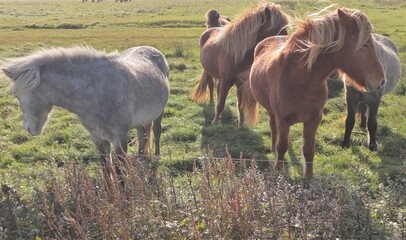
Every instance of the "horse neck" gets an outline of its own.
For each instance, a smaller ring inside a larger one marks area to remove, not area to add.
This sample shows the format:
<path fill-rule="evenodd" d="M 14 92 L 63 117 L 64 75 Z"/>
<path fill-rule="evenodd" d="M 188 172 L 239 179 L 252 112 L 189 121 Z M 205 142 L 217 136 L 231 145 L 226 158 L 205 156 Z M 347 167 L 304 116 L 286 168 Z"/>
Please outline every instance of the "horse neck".
<path fill-rule="evenodd" d="M 43 95 L 46 99 L 50 105 L 60 107 L 72 112 L 77 113 L 77 109 L 81 109 L 81 105 L 80 100 L 81 98 L 79 90 L 83 87 L 78 87 L 74 81 L 69 81 L 69 79 L 62 78 L 62 79 L 56 76 L 52 77 L 52 75 L 48 75 L 44 74 L 44 76 L 41 80 L 42 84 L 39 85 L 38 93 Z"/>
<path fill-rule="evenodd" d="M 303 60 L 305 53 L 295 52 L 301 47 L 296 44 L 295 39 L 304 39 L 308 35 L 308 31 L 303 31 L 294 35 L 290 40 L 291 41 L 290 46 L 290 51 L 295 53 L 294 55 L 298 59 L 297 61 L 301 66 L 299 67 L 301 76 L 306 76 L 314 81 L 318 82 L 323 83 L 327 80 L 328 76 L 337 68 L 336 63 L 334 60 L 334 53 L 321 53 L 316 60 L 312 66 L 310 72 L 304 64 Z"/>

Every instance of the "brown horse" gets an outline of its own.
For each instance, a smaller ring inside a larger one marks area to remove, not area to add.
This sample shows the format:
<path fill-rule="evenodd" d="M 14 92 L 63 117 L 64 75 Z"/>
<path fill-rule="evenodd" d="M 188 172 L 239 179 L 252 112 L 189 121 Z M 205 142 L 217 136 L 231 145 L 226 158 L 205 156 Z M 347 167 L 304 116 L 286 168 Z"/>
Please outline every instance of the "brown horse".
<path fill-rule="evenodd" d="M 257 45 L 250 75 L 250 88 L 255 99 L 266 109 L 270 116 L 270 126 L 272 133 L 272 150 L 276 150 L 276 169 L 283 169 L 284 156 L 288 149 L 290 141 L 290 126 L 297 123 L 303 123 L 303 153 L 306 161 L 304 174 L 307 178 L 313 175 L 313 160 L 315 152 L 315 140 L 316 132 L 322 118 L 322 110 L 325 104 L 328 93 L 326 79 L 334 70 L 339 69 L 341 73 L 347 74 L 354 81 L 353 85 L 366 91 L 373 91 L 381 89 L 385 82 L 383 68 L 376 54 L 374 43 L 371 36 L 372 26 L 368 18 L 361 11 L 343 8 L 324 14 L 330 7 L 299 21 L 295 31 L 291 37 L 269 37 Z M 257 108 L 256 103 L 251 106 L 244 106 L 244 111 Z"/>
<path fill-rule="evenodd" d="M 231 22 L 231 21 L 228 17 L 220 15 L 216 10 L 210 10 L 205 13 L 206 20 L 206 25 L 207 29 L 215 27 L 221 27 Z"/>
<path fill-rule="evenodd" d="M 216 10 L 210 10 L 205 13 L 206 20 L 206 27 L 207 29 L 215 27 L 222 27 L 226 25 L 232 21 L 228 18 L 228 17 L 220 15 Z M 217 79 L 215 79 L 207 74 L 204 69 L 202 69 L 202 73 L 200 77 L 202 79 L 206 79 L 208 80 L 207 85 L 208 83 L 209 90 L 210 102 L 212 103 L 214 102 L 213 93 L 214 89 L 214 85 Z"/>
<path fill-rule="evenodd" d="M 248 69 L 249 69 L 253 61 L 253 55 L 256 44 L 267 37 L 282 34 L 286 35 L 287 31 L 285 28 L 288 22 L 287 17 L 280 9 L 280 6 L 272 3 L 265 3 L 260 6 L 245 12 L 233 22 L 221 28 L 211 28 L 206 30 L 202 35 L 200 39 L 200 60 L 204 70 L 197 85 L 194 90 L 192 96 L 193 100 L 197 102 L 203 102 L 207 97 L 207 92 L 208 88 L 213 89 L 214 83 L 213 78 L 219 79 L 217 86 L 217 104 L 215 117 L 211 124 L 218 124 L 220 116 L 224 108 L 226 98 L 230 89 L 233 85 L 237 85 L 237 93 L 239 113 L 239 124 L 243 126 L 244 118 L 241 108 L 243 85 L 243 81 L 238 75 Z M 213 96 L 209 97 L 213 102 Z"/>

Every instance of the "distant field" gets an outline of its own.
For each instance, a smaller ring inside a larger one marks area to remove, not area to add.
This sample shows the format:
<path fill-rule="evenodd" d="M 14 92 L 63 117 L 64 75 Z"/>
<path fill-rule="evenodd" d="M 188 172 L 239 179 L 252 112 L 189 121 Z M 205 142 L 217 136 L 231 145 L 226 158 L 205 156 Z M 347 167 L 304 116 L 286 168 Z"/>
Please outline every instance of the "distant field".
<path fill-rule="evenodd" d="M 112 0 L 96 3 L 67 0 L 41 0 L 37 1 L 19 0 L 2 0 L 0 4 L 0 57 L 22 56 L 43 47 L 81 45 L 86 44 L 105 51 L 121 50 L 138 45 L 152 45 L 165 53 L 171 66 L 171 95 L 163 122 L 164 128 L 162 140 L 162 163 L 189 168 L 193 158 L 207 154 L 208 145 L 217 157 L 223 156 L 226 146 L 234 157 L 238 157 L 241 151 L 246 158 L 273 159 L 274 155 L 269 153 L 270 137 L 266 114 L 262 111 L 261 120 L 253 129 L 239 128 L 236 123 L 237 115 L 234 93 L 230 94 L 221 126 L 209 126 L 214 113 L 214 107 L 206 104 L 200 105 L 190 102 L 190 95 L 201 69 L 199 62 L 198 43 L 200 34 L 204 31 L 204 14 L 209 9 L 216 9 L 222 14 L 233 18 L 247 7 L 256 5 L 256 1 L 220 1 L 188 0 L 163 1 L 135 0 L 130 3 L 116 3 Z M 356 127 L 354 137 L 354 146 L 348 149 L 343 149 L 339 146 L 344 130 L 345 106 L 342 89 L 339 83 L 335 83 L 334 96 L 326 105 L 324 119 L 318 132 L 315 165 L 316 174 L 339 172 L 356 179 L 358 173 L 354 174 L 354 165 L 361 169 L 363 174 L 370 175 L 375 184 L 386 175 L 404 171 L 404 166 L 406 159 L 406 125 L 406 84 L 404 76 L 396 93 L 385 97 L 379 115 L 378 139 L 380 146 L 379 152 L 370 152 L 367 148 L 367 134 Z M 0 84 L 0 172 L 6 172 L 12 169 L 18 169 L 22 173 L 43 162 L 51 161 L 92 160 L 97 154 L 86 133 L 75 116 L 61 109 L 55 109 L 46 128 L 41 136 L 32 137 L 22 129 L 21 112 L 16 101 L 11 95 L 4 78 Z M 396 42 L 404 71 L 406 71 L 406 27 L 404 20 L 406 5 L 400 1 L 339 1 L 342 6 L 361 9 L 369 16 L 375 27 L 376 32 L 389 36 Z M 292 146 L 286 159 L 293 162 L 291 172 L 295 175 L 301 175 L 303 158 L 301 152 L 301 125 L 295 125 L 292 130 Z M 326 2 L 316 3 L 312 1 L 278 1 L 290 16 L 300 15 L 308 11 L 315 11 L 330 4 Z M 136 146 L 130 146 L 130 153 L 135 153 Z"/>

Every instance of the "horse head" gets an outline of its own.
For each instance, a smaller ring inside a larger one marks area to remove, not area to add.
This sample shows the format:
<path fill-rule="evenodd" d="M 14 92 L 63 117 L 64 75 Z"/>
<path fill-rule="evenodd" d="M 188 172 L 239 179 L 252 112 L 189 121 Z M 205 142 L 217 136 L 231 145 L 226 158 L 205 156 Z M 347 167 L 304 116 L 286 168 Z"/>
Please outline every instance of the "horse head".
<path fill-rule="evenodd" d="M 16 97 L 19 102 L 22 110 L 23 120 L 23 126 L 26 131 L 33 136 L 41 134 L 43 128 L 48 118 L 48 116 L 52 108 L 52 106 L 48 104 L 44 104 L 39 96 L 37 96 L 31 92 Z"/>
<path fill-rule="evenodd" d="M 13 93 L 18 100 L 21 110 L 22 108 L 23 122 L 23 126 L 26 131 L 32 135 L 39 135 L 42 131 L 42 129 L 48 119 L 48 115 L 52 108 L 52 105 L 45 103 L 40 93 L 36 90 L 38 86 L 40 81 L 39 76 L 39 69 L 35 68 L 30 69 L 24 68 L 24 64 L 16 64 L 16 65 L 5 67 L 1 70 L 11 79 L 13 86 Z"/>
<path fill-rule="evenodd" d="M 380 90 L 386 82 L 383 68 L 381 63 L 378 58 L 375 48 L 375 44 L 371 35 L 372 28 L 371 24 L 366 16 L 358 10 L 351 10 L 343 8 L 337 10 L 338 20 L 341 28 L 344 29 L 343 39 L 343 46 L 337 53 L 335 60 L 339 69 L 341 74 L 345 73 L 348 77 L 346 78 L 349 83 L 361 90 L 372 91 Z"/>
<path fill-rule="evenodd" d="M 281 35 L 288 35 L 287 27 L 288 23 L 288 18 L 286 14 L 280 9 L 280 5 L 272 3 L 266 3 L 262 8 L 262 13 L 263 23 L 258 31 L 257 38 L 257 43 L 268 37 L 272 36 Z"/>

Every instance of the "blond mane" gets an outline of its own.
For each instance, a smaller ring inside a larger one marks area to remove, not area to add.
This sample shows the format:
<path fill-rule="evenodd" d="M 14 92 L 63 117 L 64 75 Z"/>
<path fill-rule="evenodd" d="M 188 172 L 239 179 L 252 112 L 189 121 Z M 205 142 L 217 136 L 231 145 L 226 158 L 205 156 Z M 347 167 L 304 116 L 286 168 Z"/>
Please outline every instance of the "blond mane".
<path fill-rule="evenodd" d="M 297 39 L 294 33 L 288 42 L 295 45 L 298 47 L 297 52 L 304 53 L 305 64 L 308 70 L 310 70 L 320 54 L 325 53 L 331 53 L 339 51 L 343 46 L 346 32 L 342 24 L 339 24 L 337 11 L 330 11 L 326 14 L 327 11 L 336 5 L 331 5 L 317 13 L 311 14 L 302 19 L 297 20 L 296 32 L 307 32 L 307 36 L 303 39 Z M 356 22 L 358 29 L 358 40 L 356 50 L 362 47 L 368 39 L 372 31 L 372 26 L 367 16 L 360 11 L 355 9 L 339 8 Z"/>
<path fill-rule="evenodd" d="M 272 3 L 265 3 L 260 6 L 249 10 L 245 12 L 234 21 L 224 27 L 221 31 L 217 39 L 217 43 L 226 51 L 228 55 L 234 59 L 236 63 L 243 59 L 245 52 L 255 47 L 258 31 L 266 22 L 266 9 L 269 9 L 271 19 L 269 29 L 275 29 L 284 27 L 288 23 L 287 17 L 280 9 L 280 5 Z"/>

